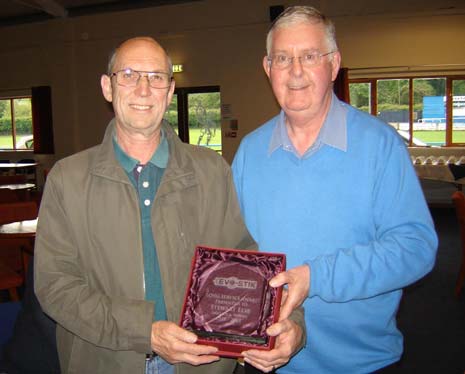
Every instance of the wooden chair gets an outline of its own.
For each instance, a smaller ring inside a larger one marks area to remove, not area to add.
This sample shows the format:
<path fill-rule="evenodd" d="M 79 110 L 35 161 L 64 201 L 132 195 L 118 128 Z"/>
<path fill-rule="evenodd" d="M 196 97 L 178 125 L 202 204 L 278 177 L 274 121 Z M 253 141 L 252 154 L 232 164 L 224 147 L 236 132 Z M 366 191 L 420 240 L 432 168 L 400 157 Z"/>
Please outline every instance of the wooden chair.
<path fill-rule="evenodd" d="M 38 215 L 38 207 L 36 201 L 22 201 L 18 202 L 4 203 L 0 204 L 0 225 L 3 224 L 19 221 L 36 219 Z"/>
<path fill-rule="evenodd" d="M 5 203 L 19 202 L 20 200 L 19 196 L 15 191 L 5 188 L 0 188 L 0 204 Z"/>
<path fill-rule="evenodd" d="M 17 290 L 17 288 L 21 286 L 24 282 L 24 277 L 20 275 L 1 262 L 0 263 L 0 290 L 8 290 L 11 301 L 19 301 L 19 296 Z"/>
<path fill-rule="evenodd" d="M 18 300 L 19 298 L 16 289 L 24 283 L 25 275 L 25 266 L 23 256 L 23 248 L 30 244 L 26 239 L 2 238 L 0 241 L 0 289 L 8 291 L 12 300 Z M 38 215 L 38 208 L 36 202 L 32 201 L 26 202 L 16 202 L 0 204 L 0 224 L 5 224 L 18 221 L 35 219 Z"/>
<path fill-rule="evenodd" d="M 36 180 L 35 171 L 36 173 L 35 167 L 23 167 L 25 168 L 20 168 L 17 170 L 17 174 L 21 174 L 25 175 L 25 176 L 28 181 L 28 182 L 32 182 L 36 183 L 35 178 Z M 17 163 L 22 164 L 30 163 L 34 163 L 37 161 L 34 159 L 21 159 L 17 161 Z"/>
<path fill-rule="evenodd" d="M 455 294 L 458 298 L 465 283 L 465 195 L 460 191 L 455 191 L 452 196 L 452 201 L 455 207 L 457 217 L 459 225 L 461 238 L 461 250 L 462 252 L 460 269 L 458 275 L 455 287 Z"/>
<path fill-rule="evenodd" d="M 0 185 L 17 184 L 22 184 L 27 183 L 27 176 L 23 174 L 18 174 L 14 175 L 0 175 Z"/>

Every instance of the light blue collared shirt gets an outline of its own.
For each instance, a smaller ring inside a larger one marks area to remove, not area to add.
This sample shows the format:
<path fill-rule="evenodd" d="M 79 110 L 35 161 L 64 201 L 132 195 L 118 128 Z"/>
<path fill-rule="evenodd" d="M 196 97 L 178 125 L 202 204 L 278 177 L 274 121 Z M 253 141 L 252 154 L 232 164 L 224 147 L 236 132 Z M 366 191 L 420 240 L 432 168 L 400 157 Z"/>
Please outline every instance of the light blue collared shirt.
<path fill-rule="evenodd" d="M 347 109 L 342 102 L 338 100 L 333 92 L 329 110 L 315 142 L 310 146 L 301 157 L 290 140 L 286 123 L 286 117 L 284 111 L 281 110 L 276 126 L 273 131 L 269 147 L 268 154 L 271 155 L 277 149 L 281 147 L 285 150 L 293 153 L 298 158 L 304 159 L 309 157 L 317 151 L 324 144 L 328 145 L 346 152 L 347 146 L 347 126 L 346 121 L 347 113 Z"/>

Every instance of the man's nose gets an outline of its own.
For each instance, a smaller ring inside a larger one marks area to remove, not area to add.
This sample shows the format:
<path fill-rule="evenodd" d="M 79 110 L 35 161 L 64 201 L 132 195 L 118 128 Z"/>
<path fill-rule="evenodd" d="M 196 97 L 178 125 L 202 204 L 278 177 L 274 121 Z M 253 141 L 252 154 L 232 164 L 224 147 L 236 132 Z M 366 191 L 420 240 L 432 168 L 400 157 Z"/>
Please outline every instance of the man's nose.
<path fill-rule="evenodd" d="M 303 71 L 302 65 L 301 58 L 300 56 L 296 56 L 292 58 L 291 63 L 290 69 L 292 74 L 295 75 L 301 75 Z"/>
<path fill-rule="evenodd" d="M 137 83 L 137 85 L 136 89 L 142 96 L 146 96 L 150 95 L 151 91 L 151 86 L 150 88 L 149 80 L 147 75 L 141 75 Z"/>

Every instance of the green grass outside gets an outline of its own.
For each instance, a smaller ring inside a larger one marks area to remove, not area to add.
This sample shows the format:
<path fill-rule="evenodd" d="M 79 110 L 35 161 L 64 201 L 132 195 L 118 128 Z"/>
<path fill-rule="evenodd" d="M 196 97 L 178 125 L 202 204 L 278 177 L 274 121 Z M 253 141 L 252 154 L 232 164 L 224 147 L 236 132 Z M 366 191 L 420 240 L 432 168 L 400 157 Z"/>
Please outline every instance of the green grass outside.
<path fill-rule="evenodd" d="M 438 144 L 445 142 L 445 131 L 414 131 L 414 137 L 423 141 L 427 143 Z M 217 146 L 212 146 L 210 147 L 216 150 L 221 150 L 221 133 L 218 129 L 213 136 L 210 141 L 210 144 L 214 144 Z M 11 149 L 12 146 L 11 137 L 12 136 L 2 135 L 0 137 L 0 148 L 7 149 Z M 189 134 L 191 144 L 197 144 L 198 139 L 201 133 L 201 129 L 190 129 Z M 465 130 L 460 131 L 455 131 L 453 135 L 453 139 L 454 143 L 465 143 Z M 207 136 L 205 134 L 202 140 L 201 145 L 205 144 Z"/>
<path fill-rule="evenodd" d="M 11 135 L 0 135 L 0 148 L 7 149 L 11 149 L 12 147 L 12 139 Z"/>
<path fill-rule="evenodd" d="M 209 142 L 209 146 L 208 147 L 216 151 L 220 154 L 221 154 L 222 149 L 221 143 L 221 132 L 218 128 L 216 130 L 213 137 L 213 133 L 210 135 L 212 135 Z M 195 128 L 190 128 L 189 131 L 189 140 L 190 144 L 194 144 L 197 145 L 199 137 L 201 136 L 201 129 Z M 199 145 L 204 146 L 206 145 L 207 137 L 207 136 L 206 132 L 203 136 Z"/>
<path fill-rule="evenodd" d="M 445 144 L 445 130 L 435 131 L 419 130 L 413 131 L 413 137 L 418 139 L 426 143 L 431 144 Z M 453 139 L 452 139 L 454 143 L 465 143 L 465 130 L 456 130 L 453 134 Z"/>
<path fill-rule="evenodd" d="M 0 135 L 0 149 L 12 149 L 13 145 L 12 140 L 12 136 L 10 135 Z M 29 135 L 17 135 L 17 145 L 19 141 L 20 143 L 21 138 L 25 136 L 31 136 Z"/>
<path fill-rule="evenodd" d="M 7 149 L 12 149 L 12 140 L 11 135 L 0 135 L 0 148 Z M 210 140 L 210 144 L 216 144 L 217 146 L 210 147 L 216 150 L 221 150 L 221 131 L 217 130 L 214 136 Z M 190 129 L 189 133 L 190 143 L 196 145 L 201 132 L 200 129 Z M 207 135 L 204 135 L 202 140 L 201 145 L 205 145 L 207 139 Z"/>

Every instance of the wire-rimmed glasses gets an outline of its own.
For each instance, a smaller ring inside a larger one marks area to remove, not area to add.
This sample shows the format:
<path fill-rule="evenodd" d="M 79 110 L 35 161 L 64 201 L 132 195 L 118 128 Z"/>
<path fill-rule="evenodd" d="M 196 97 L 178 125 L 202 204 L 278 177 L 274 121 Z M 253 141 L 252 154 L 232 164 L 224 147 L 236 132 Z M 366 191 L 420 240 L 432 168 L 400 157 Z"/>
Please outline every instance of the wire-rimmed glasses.
<path fill-rule="evenodd" d="M 140 71 L 134 70 L 130 68 L 126 68 L 113 73 L 109 76 L 111 77 L 115 76 L 117 84 L 127 87 L 136 87 L 141 77 L 147 78 L 148 83 L 150 87 L 160 89 L 167 88 L 170 86 L 172 78 L 171 75 L 165 72 L 151 71 L 153 72 L 145 71 Z"/>
<path fill-rule="evenodd" d="M 323 57 L 331 54 L 337 51 L 331 51 L 326 53 L 322 53 L 315 51 L 304 54 L 300 56 L 288 56 L 284 54 L 274 54 L 268 57 L 268 61 L 271 67 L 273 68 L 282 70 L 290 67 L 295 59 L 298 59 L 303 67 L 312 67 L 318 65 L 321 61 Z"/>

